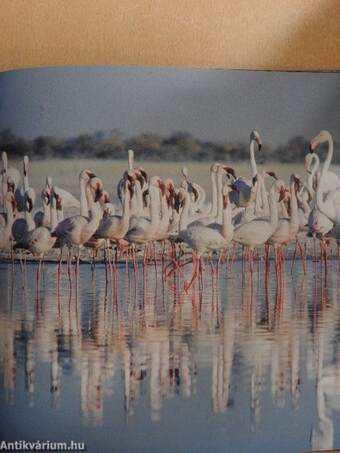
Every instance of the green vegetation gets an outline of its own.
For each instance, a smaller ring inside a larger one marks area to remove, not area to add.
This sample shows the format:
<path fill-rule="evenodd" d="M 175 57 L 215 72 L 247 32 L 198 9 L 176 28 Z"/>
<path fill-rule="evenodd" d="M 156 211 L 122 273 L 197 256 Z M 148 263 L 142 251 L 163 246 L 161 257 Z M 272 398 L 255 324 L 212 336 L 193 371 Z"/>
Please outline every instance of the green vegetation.
<path fill-rule="evenodd" d="M 138 160 L 167 161 L 241 161 L 249 158 L 249 143 L 231 142 L 222 142 L 202 141 L 185 132 L 176 132 L 166 138 L 153 133 L 144 133 L 134 137 L 126 138 L 117 130 L 107 131 L 98 131 L 92 134 L 82 134 L 73 138 L 58 138 L 46 136 L 39 136 L 32 140 L 27 140 L 18 136 L 9 129 L 5 129 L 0 132 L 0 151 L 6 150 L 11 157 L 19 158 L 26 154 L 32 157 L 43 159 L 58 158 L 98 158 L 125 159 L 127 150 L 131 148 L 135 151 L 135 155 Z M 259 163 L 266 161 L 287 162 L 303 162 L 305 155 L 308 151 L 308 143 L 305 138 L 298 136 L 290 139 L 286 144 L 273 149 L 264 144 L 261 153 L 256 154 Z M 340 154 L 338 156 L 334 163 L 340 163 Z"/>

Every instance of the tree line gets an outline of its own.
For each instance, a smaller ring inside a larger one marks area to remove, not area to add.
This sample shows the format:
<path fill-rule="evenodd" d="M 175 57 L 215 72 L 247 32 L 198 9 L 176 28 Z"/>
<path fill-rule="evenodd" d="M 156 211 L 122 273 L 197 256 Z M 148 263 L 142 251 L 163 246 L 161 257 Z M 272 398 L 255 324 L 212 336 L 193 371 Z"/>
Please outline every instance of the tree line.
<path fill-rule="evenodd" d="M 97 131 L 92 134 L 83 134 L 70 138 L 59 138 L 41 135 L 32 140 L 28 140 L 18 136 L 10 129 L 2 129 L 0 133 L 0 151 L 6 151 L 11 158 L 20 158 L 26 156 L 43 159 L 58 158 L 82 158 L 125 159 L 127 150 L 133 149 L 138 160 L 169 161 L 237 161 L 249 159 L 249 144 L 245 142 L 231 142 L 227 141 L 217 142 L 200 140 L 188 133 L 179 131 L 165 137 L 152 133 L 143 133 L 133 137 L 125 138 L 121 132 L 116 130 L 108 131 Z M 275 148 L 264 145 L 256 157 L 259 163 L 266 161 L 287 162 L 285 163 L 302 162 L 309 148 L 309 142 L 302 136 L 295 136 L 282 145 Z M 340 163 L 340 155 L 335 156 L 335 163 Z M 335 143 L 335 148 L 339 144 Z"/>

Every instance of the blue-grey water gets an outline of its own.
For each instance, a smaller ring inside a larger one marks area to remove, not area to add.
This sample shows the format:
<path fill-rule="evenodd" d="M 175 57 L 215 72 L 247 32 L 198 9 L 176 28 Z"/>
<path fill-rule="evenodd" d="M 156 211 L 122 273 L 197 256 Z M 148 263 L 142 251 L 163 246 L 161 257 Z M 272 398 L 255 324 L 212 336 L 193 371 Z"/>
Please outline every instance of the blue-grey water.
<path fill-rule="evenodd" d="M 85 442 L 88 452 L 239 452 L 290 452 L 340 447 L 340 305 L 339 301 L 340 283 L 336 262 L 331 262 L 326 276 L 320 265 L 309 260 L 305 276 L 298 260 L 292 275 L 287 260 L 283 284 L 277 284 L 273 267 L 267 285 L 262 262 L 251 277 L 240 261 L 234 262 L 231 272 L 225 263 L 220 266 L 218 276 L 212 274 L 208 262 L 203 273 L 203 286 L 198 280 L 187 294 L 183 291 L 183 278 L 178 274 L 163 278 L 161 263 L 148 265 L 144 273 L 140 267 L 137 276 L 123 264 L 112 274 L 99 263 L 92 274 L 90 265 L 81 264 L 79 279 L 69 280 L 65 266 L 58 283 L 56 264 L 44 264 L 42 280 L 36 283 L 36 263 L 28 263 L 23 270 L 19 264 L 0 263 L 1 305 L 0 351 L 1 355 L 0 398 L 1 440 L 40 440 Z M 191 271 L 190 264 L 184 271 L 189 278 Z"/>

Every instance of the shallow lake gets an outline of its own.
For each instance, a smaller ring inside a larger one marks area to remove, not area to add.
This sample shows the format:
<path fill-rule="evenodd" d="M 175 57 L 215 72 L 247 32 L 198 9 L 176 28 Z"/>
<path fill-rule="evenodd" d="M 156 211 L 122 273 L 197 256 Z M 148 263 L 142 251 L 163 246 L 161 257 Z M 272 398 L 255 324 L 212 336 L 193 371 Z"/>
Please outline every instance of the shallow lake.
<path fill-rule="evenodd" d="M 340 447 L 340 306 L 339 301 L 340 283 L 336 261 L 330 261 L 327 275 L 319 264 L 309 259 L 305 276 L 299 259 L 292 275 L 288 259 L 282 284 L 277 284 L 272 262 L 268 282 L 264 277 L 263 263 L 256 264 L 253 277 L 238 259 L 229 270 L 227 263 L 220 266 L 217 274 L 206 262 L 202 282 L 197 281 L 187 294 L 183 290 L 183 277 L 178 272 L 165 278 L 161 262 L 138 268 L 137 274 L 123 263 L 111 274 L 103 264 L 97 264 L 93 273 L 90 265 L 81 264 L 79 278 L 67 276 L 65 264 L 58 282 L 56 264 L 45 264 L 40 282 L 36 282 L 36 263 L 29 263 L 22 269 L 19 264 L 0 263 L 1 300 L 0 305 L 1 390 L 0 395 L 1 438 L 10 440 L 84 441 L 88 452 L 273 452 L 289 452 Z M 191 273 L 191 264 L 183 268 L 186 279 Z"/>

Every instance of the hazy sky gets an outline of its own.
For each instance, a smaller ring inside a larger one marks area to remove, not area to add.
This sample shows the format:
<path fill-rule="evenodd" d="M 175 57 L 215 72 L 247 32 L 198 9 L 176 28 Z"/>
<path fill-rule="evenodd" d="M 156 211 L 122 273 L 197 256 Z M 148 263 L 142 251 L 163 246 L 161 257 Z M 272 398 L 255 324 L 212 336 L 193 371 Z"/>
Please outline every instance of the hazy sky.
<path fill-rule="evenodd" d="M 300 134 L 309 138 L 322 129 L 330 129 L 335 139 L 340 140 L 340 73 L 325 74 L 311 73 L 279 73 L 242 71 L 97 67 L 64 68 L 46 68 L 15 71 L 0 74 L 0 130 L 9 127 L 16 133 L 27 138 L 43 135 L 66 137 L 98 130 L 119 129 L 127 136 L 145 132 L 153 132 L 166 135 L 179 130 L 187 131 L 202 139 L 213 140 L 247 140 L 251 129 L 258 129 L 264 141 L 274 145 L 285 142 L 294 135 Z"/>

